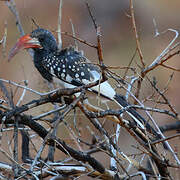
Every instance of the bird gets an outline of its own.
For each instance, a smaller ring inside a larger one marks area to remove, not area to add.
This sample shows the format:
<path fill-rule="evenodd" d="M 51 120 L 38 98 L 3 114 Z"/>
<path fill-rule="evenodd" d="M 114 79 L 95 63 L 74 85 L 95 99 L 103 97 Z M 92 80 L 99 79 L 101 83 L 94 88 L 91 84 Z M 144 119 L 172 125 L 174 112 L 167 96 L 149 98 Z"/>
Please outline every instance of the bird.
<path fill-rule="evenodd" d="M 14 55 L 18 53 L 22 49 L 27 49 L 31 48 L 34 50 L 33 61 L 35 66 L 43 78 L 51 82 L 55 81 L 53 79 L 58 79 L 61 84 L 66 88 L 72 88 L 88 84 L 100 80 L 102 75 L 100 67 L 92 63 L 79 51 L 72 47 L 68 47 L 60 50 L 59 51 L 56 39 L 53 34 L 49 31 L 40 27 L 25 35 L 21 37 L 10 51 L 8 59 L 12 59 Z M 97 85 L 92 87 L 88 89 L 88 90 L 99 94 L 105 98 L 109 100 L 115 101 L 122 109 L 130 105 L 126 100 L 123 95 L 117 94 L 114 89 L 107 80 Z M 157 137 L 158 135 L 154 128 L 133 108 L 127 108 L 127 112 L 138 126 L 142 129 L 146 129 Z"/>

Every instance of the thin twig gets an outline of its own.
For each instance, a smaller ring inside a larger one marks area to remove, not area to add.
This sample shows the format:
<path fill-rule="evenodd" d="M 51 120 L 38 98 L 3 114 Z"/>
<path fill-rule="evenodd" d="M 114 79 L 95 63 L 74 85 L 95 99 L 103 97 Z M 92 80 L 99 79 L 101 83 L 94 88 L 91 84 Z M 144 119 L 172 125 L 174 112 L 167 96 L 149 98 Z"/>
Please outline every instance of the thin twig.
<path fill-rule="evenodd" d="M 159 133 L 159 134 L 162 138 L 166 138 L 165 137 L 161 131 L 157 124 L 150 114 L 149 112 L 145 111 L 147 115 L 150 119 L 156 128 L 157 129 L 157 133 Z M 180 165 L 180 161 L 178 157 L 172 148 L 166 140 L 165 143 L 172 154 L 177 163 Z M 145 106 L 131 93 L 131 96 L 136 99 L 137 102 L 143 107 Z"/>
<path fill-rule="evenodd" d="M 175 122 L 161 126 L 160 127 L 161 131 L 164 132 L 173 130 L 177 130 L 180 129 L 180 121 L 176 121 L 178 122 Z"/>
<path fill-rule="evenodd" d="M 64 106 L 61 106 L 53 110 L 47 112 L 39 115 L 32 118 L 32 120 L 37 120 L 47 116 L 54 113 L 64 109 L 66 106 L 67 105 L 62 105 Z"/>
<path fill-rule="evenodd" d="M 165 141 L 175 138 L 180 136 L 180 133 L 176 134 L 169 136 L 168 137 L 157 140 L 150 143 L 152 145 L 164 142 Z"/>
<path fill-rule="evenodd" d="M 74 26 L 72 22 L 72 19 L 70 19 L 71 26 L 72 30 L 73 37 L 76 37 Z M 78 50 L 78 43 L 76 39 L 74 39 L 75 49 Z"/>
<path fill-rule="evenodd" d="M 58 24 L 58 49 L 61 50 L 62 48 L 62 43 L 61 30 L 62 16 L 62 8 L 63 0 L 59 0 L 59 9 Z"/>
<path fill-rule="evenodd" d="M 174 114 L 175 114 L 175 115 L 177 119 L 178 114 L 174 108 L 170 103 L 169 101 L 163 93 L 157 88 L 156 84 L 154 84 L 151 80 L 150 82 L 149 78 L 147 78 L 149 81 L 152 87 L 161 95 L 165 102 L 169 107 Z"/>
<path fill-rule="evenodd" d="M 149 146 L 144 146 L 144 144 L 139 140 L 135 134 L 135 129 L 133 129 L 133 132 L 130 127 L 126 126 L 128 124 L 122 123 L 122 121 L 120 117 L 118 113 L 118 115 L 116 114 L 112 114 L 118 117 L 119 119 L 119 123 L 129 132 L 132 137 L 136 139 L 136 141 L 138 141 L 148 152 L 148 154 L 152 156 L 156 163 L 159 171 L 161 175 L 166 177 L 167 176 L 166 172 L 167 174 L 167 167 L 164 166 L 164 164 L 161 160 L 159 156 L 159 155 L 155 154 L 158 152 L 154 153 L 150 148 L 149 150 Z M 93 124 L 97 129 L 105 135 L 107 135 L 103 128 L 101 126 L 97 121 L 96 118 L 99 117 L 103 117 L 101 113 L 102 112 L 97 113 L 93 113 L 89 112 L 88 111 L 84 109 L 84 107 L 79 104 L 81 106 L 79 106 L 83 111 L 88 118 Z M 114 148 L 115 148 L 118 150 L 119 150 L 119 147 L 118 149 L 116 147 L 118 146 L 114 146 L 113 140 L 109 139 Z M 142 136 L 144 137 L 143 140 L 148 142 L 146 136 Z M 138 136 L 139 135 L 143 133 L 138 132 Z M 111 112 L 110 114 L 112 115 Z M 137 128 L 136 130 L 138 130 Z M 152 146 L 151 148 L 153 148 Z"/>
<path fill-rule="evenodd" d="M 2 43 L 2 52 L 4 59 L 6 56 L 6 48 L 7 34 L 7 22 L 3 23 L 5 24 L 4 33 L 4 34 L 1 40 L 0 41 L 0 46 Z"/>
<path fill-rule="evenodd" d="M 16 5 L 14 0 L 10 0 L 12 1 L 6 1 L 6 4 L 12 13 L 15 17 L 16 21 L 16 25 L 20 33 L 20 36 L 23 36 L 25 34 L 24 31 L 22 24 L 20 19 L 19 14 L 16 8 Z M 33 53 L 32 49 L 29 49 L 28 52 L 29 53 L 31 57 L 33 57 Z"/>
<path fill-rule="evenodd" d="M 5 155 L 5 157 L 13 163 L 17 165 L 22 169 L 26 171 L 28 170 L 22 166 L 11 157 L 6 151 L 1 148 L 0 147 L 0 152 Z"/>
<path fill-rule="evenodd" d="M 154 36 L 156 37 L 160 35 L 159 30 L 158 32 L 157 24 L 155 18 L 153 18 L 153 22 L 155 31 L 155 35 Z"/>
<path fill-rule="evenodd" d="M 96 31 L 97 41 L 97 52 L 99 60 L 99 63 L 102 67 L 103 65 L 103 57 L 102 53 L 101 40 L 101 33 L 100 26 L 98 26 L 96 20 L 93 15 L 90 7 L 88 3 L 86 1 L 86 4 L 88 11 L 93 23 L 94 27 Z"/>
<path fill-rule="evenodd" d="M 10 80 L 1 79 L 0 77 L 0 81 L 10 84 L 11 84 L 18 87 L 26 90 L 41 96 L 46 96 L 56 92 L 60 89 L 59 88 L 46 93 L 41 93 L 33 89 L 27 87 L 19 84 Z"/>
<path fill-rule="evenodd" d="M 26 89 L 24 89 L 22 94 L 17 103 L 16 106 L 19 106 L 20 104 L 23 100 L 26 93 Z M 28 81 L 25 80 L 24 82 L 26 87 L 27 85 L 28 87 Z"/>
<path fill-rule="evenodd" d="M 141 72 L 144 74 L 146 74 L 150 71 L 156 67 L 160 64 L 164 62 L 166 60 L 162 60 L 162 59 L 168 51 L 179 36 L 179 32 L 177 30 L 171 29 L 170 28 L 168 29 L 163 33 L 170 31 L 170 32 L 174 32 L 175 34 L 175 36 L 168 45 L 162 52 L 159 56 L 157 56 L 153 62 L 146 68 Z M 172 57 L 174 55 L 171 55 L 168 59 Z M 179 52 L 175 52 L 178 54 L 179 54 Z"/>
<path fill-rule="evenodd" d="M 144 107 L 136 105 L 132 105 L 128 107 L 130 108 L 134 108 L 141 109 L 147 111 L 158 112 L 159 113 L 166 114 L 176 119 L 177 119 L 177 118 L 176 114 L 170 112 L 165 109 L 159 109 L 147 107 Z"/>
<path fill-rule="evenodd" d="M 176 33 L 175 34 L 175 36 L 168 45 L 162 52 L 159 56 L 157 56 L 153 62 L 152 63 L 152 64 L 142 70 L 140 79 L 138 81 L 137 88 L 137 92 L 135 94 L 136 98 L 140 97 L 139 96 L 140 91 L 142 82 L 147 73 L 154 69 L 164 62 L 166 61 L 173 56 L 180 53 L 180 50 L 178 53 L 178 51 L 173 54 L 174 55 L 169 55 L 169 57 L 164 59 L 163 61 L 163 57 L 166 55 L 167 55 L 168 52 L 172 51 L 175 47 L 179 46 L 179 43 L 177 43 L 173 46 L 172 46 L 174 42 L 175 42 L 179 35 L 178 31 L 170 28 L 165 31 L 161 33 L 165 33 L 169 31 L 172 32 Z"/>
<path fill-rule="evenodd" d="M 39 149 L 39 150 L 34 159 L 29 169 L 30 173 L 31 171 L 32 173 L 35 166 L 37 163 L 37 162 L 41 155 L 44 149 L 46 144 L 44 142 Z"/>
<path fill-rule="evenodd" d="M 13 154 L 13 158 L 17 163 L 19 159 L 18 155 L 19 157 L 18 148 L 18 143 L 19 145 L 18 140 L 18 126 L 19 128 L 18 122 L 18 118 L 20 117 L 15 117 L 14 130 L 14 145 Z M 17 164 L 16 163 L 13 165 L 14 175 L 16 177 L 20 176 L 19 175 L 19 169 Z"/>
<path fill-rule="evenodd" d="M 87 45 L 87 46 L 97 49 L 97 46 L 87 42 L 87 41 L 76 37 L 71 34 L 70 34 L 67 32 L 62 32 L 62 34 L 72 38 L 82 43 Z M 58 32 L 57 30 L 56 32 Z"/>
<path fill-rule="evenodd" d="M 12 1 L 6 1 L 6 4 L 15 17 L 16 19 L 16 24 L 21 36 L 23 36 L 25 34 L 20 20 L 19 14 L 16 8 L 16 4 L 15 4 L 14 0 L 10 0 Z"/>
<path fill-rule="evenodd" d="M 137 52 L 137 47 L 136 49 L 127 67 L 125 70 L 125 72 L 123 77 L 124 81 L 126 77 L 129 69 L 133 69 L 130 67 L 135 57 Z"/>
<path fill-rule="evenodd" d="M 130 0 L 130 8 L 132 23 L 135 36 L 137 49 L 141 62 L 141 63 L 144 69 L 145 65 L 145 64 L 142 52 L 140 45 L 139 38 L 137 31 L 135 19 L 134 10 L 133 4 L 133 0 Z"/>
<path fill-rule="evenodd" d="M 133 85 L 136 81 L 138 78 L 137 77 L 133 77 L 132 76 L 131 81 L 128 85 L 128 86 L 125 97 L 126 97 L 126 100 L 128 100 L 129 94 L 130 91 L 131 93 L 131 90 L 133 86 Z"/>
<path fill-rule="evenodd" d="M 180 72 L 180 69 L 175 68 L 164 64 L 160 64 L 160 66 L 162 66 L 168 69 L 175 71 Z M 180 50 L 179 52 L 178 55 L 180 52 Z"/>

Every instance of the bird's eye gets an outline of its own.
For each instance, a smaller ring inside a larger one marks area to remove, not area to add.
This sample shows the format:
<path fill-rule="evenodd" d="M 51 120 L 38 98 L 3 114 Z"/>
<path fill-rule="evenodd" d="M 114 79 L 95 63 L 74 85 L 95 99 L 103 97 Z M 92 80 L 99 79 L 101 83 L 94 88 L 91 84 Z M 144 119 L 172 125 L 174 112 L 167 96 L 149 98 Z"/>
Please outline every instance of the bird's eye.
<path fill-rule="evenodd" d="M 39 39 L 37 39 L 41 42 L 45 40 L 44 39 L 43 37 L 39 37 Z"/>

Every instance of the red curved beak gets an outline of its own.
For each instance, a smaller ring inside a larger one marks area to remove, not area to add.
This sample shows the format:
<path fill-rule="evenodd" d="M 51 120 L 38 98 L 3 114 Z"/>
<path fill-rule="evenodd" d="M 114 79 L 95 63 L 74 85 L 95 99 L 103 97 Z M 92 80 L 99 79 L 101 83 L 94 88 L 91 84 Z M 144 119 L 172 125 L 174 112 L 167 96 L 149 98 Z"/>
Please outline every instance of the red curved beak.
<path fill-rule="evenodd" d="M 17 41 L 17 43 L 15 45 L 10 51 L 8 58 L 8 60 L 11 60 L 13 56 L 14 57 L 21 49 L 34 48 L 41 48 L 40 42 L 39 42 L 37 38 L 33 38 L 28 34 L 23 36 Z"/>

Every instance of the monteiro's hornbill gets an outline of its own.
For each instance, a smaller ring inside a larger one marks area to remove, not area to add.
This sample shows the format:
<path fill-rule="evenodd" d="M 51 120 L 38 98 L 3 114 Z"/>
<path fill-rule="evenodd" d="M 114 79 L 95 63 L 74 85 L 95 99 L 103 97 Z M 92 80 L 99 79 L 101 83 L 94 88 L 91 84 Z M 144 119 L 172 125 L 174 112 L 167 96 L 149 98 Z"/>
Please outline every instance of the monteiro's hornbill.
<path fill-rule="evenodd" d="M 9 59 L 10 59 L 21 49 L 25 49 L 32 48 L 34 51 L 34 56 L 33 58 L 35 66 L 42 76 L 49 81 L 53 81 L 54 77 L 60 80 L 66 88 L 71 88 L 83 85 L 90 83 L 95 82 L 101 78 L 101 71 L 99 67 L 92 64 L 79 52 L 72 48 L 67 48 L 60 51 L 58 49 L 56 40 L 52 33 L 47 30 L 39 28 L 20 38 L 10 52 Z M 122 108 L 129 105 L 122 95 L 118 95 L 108 82 L 109 81 L 105 81 L 98 85 L 90 88 L 89 91 L 98 92 L 102 96 L 114 101 Z M 157 133 L 136 110 L 132 108 L 128 108 L 127 112 L 140 127 L 144 130 L 144 126 L 154 134 L 157 135 Z"/>

